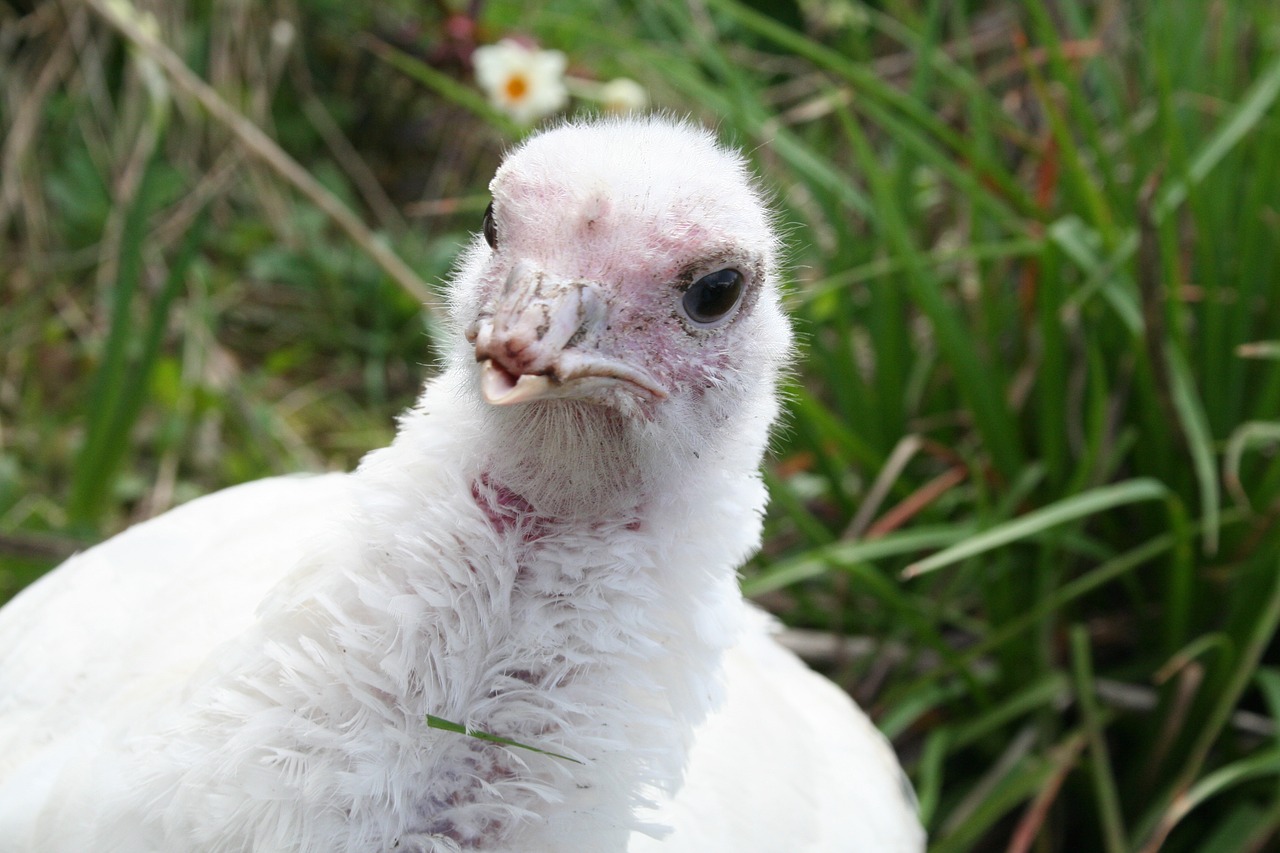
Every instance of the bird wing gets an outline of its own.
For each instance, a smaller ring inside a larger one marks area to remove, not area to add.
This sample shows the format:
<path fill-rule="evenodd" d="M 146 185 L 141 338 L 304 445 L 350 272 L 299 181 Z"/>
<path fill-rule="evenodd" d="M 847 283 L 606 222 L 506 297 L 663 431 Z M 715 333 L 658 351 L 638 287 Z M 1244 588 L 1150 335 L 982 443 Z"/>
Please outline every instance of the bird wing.
<path fill-rule="evenodd" d="M 121 721 L 146 712 L 177 695 L 215 647 L 247 629 L 260 602 L 354 510 L 347 474 L 271 478 L 231 488 L 190 502 L 77 555 L 21 593 L 0 612 L 0 838 L 13 837 L 53 796 L 64 770 L 85 759 L 84 751 Z"/>
<path fill-rule="evenodd" d="M 762 614 L 754 611 L 742 640 L 724 658 L 725 701 L 695 732 L 685 783 L 675 797 L 659 806 L 651 820 L 673 827 L 671 834 L 657 839 L 634 833 L 628 853 L 680 853 L 754 850 L 796 853 L 921 853 L 925 840 L 916 815 L 914 795 L 886 739 L 844 692 L 776 643 Z"/>

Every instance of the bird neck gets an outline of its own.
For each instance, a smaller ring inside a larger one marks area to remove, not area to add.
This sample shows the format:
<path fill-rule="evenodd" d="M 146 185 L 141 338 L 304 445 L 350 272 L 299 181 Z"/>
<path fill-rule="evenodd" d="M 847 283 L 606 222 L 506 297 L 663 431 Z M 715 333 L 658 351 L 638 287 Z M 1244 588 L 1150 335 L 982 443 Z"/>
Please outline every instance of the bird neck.
<path fill-rule="evenodd" d="M 477 427 L 476 455 L 484 478 L 510 497 L 512 504 L 552 525 L 587 525 L 641 514 L 657 488 L 661 472 L 637 429 L 613 409 L 574 401 L 549 401 L 516 407 L 483 409 Z"/>
<path fill-rule="evenodd" d="M 678 784 L 692 730 L 713 704 L 721 651 L 734 640 L 742 608 L 733 569 L 756 546 L 764 491 L 753 470 L 672 477 L 672 463 L 650 448 L 645 433 L 604 410 L 533 406 L 505 422 L 469 402 L 448 373 L 432 385 L 389 449 L 373 454 L 361 467 L 374 566 L 358 575 L 356 595 L 362 602 L 385 602 L 395 619 L 370 612 L 362 622 L 381 622 L 395 628 L 376 649 L 380 671 L 411 672 L 399 705 L 580 761 L 496 748 L 450 732 L 421 731 L 427 750 L 418 799 L 429 804 L 432 830 L 467 846 L 522 815 L 537 814 L 545 827 L 558 825 L 557 814 L 625 834 L 645 797 Z M 476 819 L 476 801 L 502 802 L 505 815 Z"/>

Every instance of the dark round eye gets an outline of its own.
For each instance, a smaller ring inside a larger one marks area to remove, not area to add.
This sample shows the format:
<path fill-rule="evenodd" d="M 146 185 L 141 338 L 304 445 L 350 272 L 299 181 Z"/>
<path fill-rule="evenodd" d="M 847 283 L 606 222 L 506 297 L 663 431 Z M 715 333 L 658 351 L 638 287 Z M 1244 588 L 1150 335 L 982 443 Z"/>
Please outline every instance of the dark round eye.
<path fill-rule="evenodd" d="M 739 302 L 744 288 L 744 277 L 737 269 L 727 268 L 705 275 L 698 279 L 685 291 L 682 301 L 684 312 L 695 324 L 710 325 L 720 320 L 730 313 Z"/>
<path fill-rule="evenodd" d="M 497 248 L 497 237 L 496 224 L 494 218 L 494 207 L 492 201 L 488 205 L 483 215 L 482 228 L 483 234 L 487 242 L 493 250 Z"/>

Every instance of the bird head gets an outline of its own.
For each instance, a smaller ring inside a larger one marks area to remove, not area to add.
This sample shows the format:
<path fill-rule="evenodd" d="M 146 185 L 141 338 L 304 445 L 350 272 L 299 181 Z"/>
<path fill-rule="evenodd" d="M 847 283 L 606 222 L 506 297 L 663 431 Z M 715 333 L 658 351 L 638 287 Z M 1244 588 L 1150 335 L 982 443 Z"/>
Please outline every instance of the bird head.
<path fill-rule="evenodd" d="M 781 309 L 776 270 L 778 241 L 767 206 L 740 153 L 720 146 L 709 131 L 658 116 L 567 124 L 533 135 L 507 156 L 490 185 L 493 200 L 450 289 L 452 319 L 459 332 L 451 360 L 496 444 L 486 463 L 491 474 L 541 509 L 561 515 L 589 514 L 609 502 L 631 503 L 687 477 L 688 467 L 710 461 L 721 472 L 751 473 L 757 468 L 778 410 L 776 385 L 790 354 L 791 328 Z"/>
<path fill-rule="evenodd" d="M 702 410 L 715 410 L 751 392 L 770 394 L 790 347 L 790 328 L 780 308 L 775 276 L 777 238 L 766 206 L 740 154 L 719 146 L 710 132 L 660 117 L 564 125 L 533 136 L 507 157 L 491 183 L 492 199 L 455 291 L 454 310 L 476 362 L 476 385 L 485 402 L 498 407 L 532 406 L 562 399 L 615 409 L 628 416 L 652 420 L 666 408 L 697 400 Z"/>

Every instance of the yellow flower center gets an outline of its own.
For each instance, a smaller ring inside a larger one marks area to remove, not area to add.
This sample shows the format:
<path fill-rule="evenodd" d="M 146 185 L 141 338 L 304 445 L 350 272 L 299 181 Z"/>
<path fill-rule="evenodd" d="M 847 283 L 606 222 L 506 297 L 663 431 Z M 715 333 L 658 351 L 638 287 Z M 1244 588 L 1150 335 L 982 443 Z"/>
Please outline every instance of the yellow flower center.
<path fill-rule="evenodd" d="M 519 101 L 527 94 L 529 87 L 528 82 L 524 76 L 516 74 L 509 77 L 506 82 L 505 87 L 505 92 L 508 98 L 512 101 Z"/>

